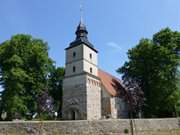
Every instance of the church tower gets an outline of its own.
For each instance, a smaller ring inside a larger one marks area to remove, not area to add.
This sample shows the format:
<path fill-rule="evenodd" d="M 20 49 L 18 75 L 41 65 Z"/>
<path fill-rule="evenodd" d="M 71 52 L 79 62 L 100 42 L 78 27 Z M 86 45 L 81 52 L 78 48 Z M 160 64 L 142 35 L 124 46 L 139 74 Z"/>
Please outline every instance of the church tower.
<path fill-rule="evenodd" d="M 63 104 L 62 111 L 63 119 L 68 120 L 93 120 L 100 119 L 101 117 L 101 87 L 100 80 L 98 76 L 98 52 L 94 47 L 88 40 L 88 32 L 85 25 L 81 20 L 77 28 L 76 33 L 76 39 L 71 43 L 70 43 L 69 47 L 65 49 L 66 53 L 66 58 L 65 77 L 63 81 Z"/>

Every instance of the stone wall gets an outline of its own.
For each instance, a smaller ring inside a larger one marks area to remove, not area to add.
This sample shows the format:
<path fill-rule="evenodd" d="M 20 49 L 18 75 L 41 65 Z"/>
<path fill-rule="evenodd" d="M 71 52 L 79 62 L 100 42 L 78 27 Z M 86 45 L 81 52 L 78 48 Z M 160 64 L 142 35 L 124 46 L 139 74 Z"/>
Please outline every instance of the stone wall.
<path fill-rule="evenodd" d="M 88 79 L 87 83 L 88 81 L 86 88 L 87 96 L 86 94 L 87 98 L 87 120 L 97 120 L 101 119 L 101 89 L 100 80 L 96 79 L 95 77 L 87 76 L 87 81 Z"/>
<path fill-rule="evenodd" d="M 75 112 L 76 118 L 75 116 L 76 121 L 77 119 L 79 120 L 86 119 L 87 117 L 87 111 L 86 106 L 87 108 L 86 86 L 86 75 L 81 75 L 77 76 L 66 78 L 63 81 L 63 102 L 62 111 L 63 119 L 67 120 L 74 119 L 72 115 L 72 112 Z"/>
<path fill-rule="evenodd" d="M 122 98 L 116 97 L 111 97 L 111 110 L 112 114 L 111 114 L 113 119 L 114 117 L 115 119 L 118 118 L 128 118 L 128 112 L 126 103 Z"/>
<path fill-rule="evenodd" d="M 61 135 L 68 134 L 72 135 L 76 134 L 77 135 L 97 135 L 101 134 L 108 135 L 123 135 L 125 130 L 130 132 L 126 134 L 132 135 L 130 133 L 131 130 L 130 125 L 130 120 L 126 119 L 122 119 L 120 120 L 109 120 L 89 121 L 62 121 L 30 122 L 0 122 L 0 135 Z M 180 119 L 143 119 L 139 120 L 133 120 L 134 126 L 135 127 L 134 131 L 136 131 L 138 135 L 144 134 L 152 132 L 165 132 L 163 133 L 170 131 L 180 130 Z M 175 135 L 177 134 L 172 134 Z"/>

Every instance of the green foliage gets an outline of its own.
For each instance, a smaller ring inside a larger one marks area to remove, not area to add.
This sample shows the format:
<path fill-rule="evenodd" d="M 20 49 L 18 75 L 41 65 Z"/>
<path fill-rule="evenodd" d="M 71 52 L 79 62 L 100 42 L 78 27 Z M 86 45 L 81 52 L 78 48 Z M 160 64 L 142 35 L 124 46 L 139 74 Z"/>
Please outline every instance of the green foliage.
<path fill-rule="evenodd" d="M 128 55 L 129 61 L 125 62 L 124 66 L 118 69 L 118 72 L 123 74 L 123 81 L 130 80 L 134 80 L 138 85 L 143 90 L 145 98 L 145 104 L 143 107 L 144 115 L 147 117 L 163 117 L 172 116 L 172 115 L 178 107 L 179 103 L 180 95 L 180 89 L 178 89 L 179 81 L 179 77 L 177 74 L 179 69 L 178 69 L 180 62 L 179 51 L 180 53 L 180 33 L 171 31 L 169 28 L 166 28 L 157 33 L 153 36 L 153 40 L 147 39 L 142 39 L 137 46 L 128 51 Z"/>
<path fill-rule="evenodd" d="M 34 113 L 37 109 L 37 99 L 39 95 L 43 92 L 47 84 L 47 76 L 53 67 L 53 61 L 49 58 L 48 53 L 48 47 L 46 43 L 39 39 L 35 39 L 28 35 L 20 34 L 13 36 L 10 40 L 6 41 L 0 45 L 0 82 L 5 90 L 2 93 L 2 104 L 1 111 L 6 111 L 8 114 L 8 119 L 12 119 L 17 117 L 17 115 L 22 118 L 28 113 Z"/>
<path fill-rule="evenodd" d="M 54 99 L 55 111 L 58 112 L 58 117 L 62 116 L 61 115 L 62 97 L 62 85 L 63 79 L 65 72 L 64 68 L 60 67 L 62 68 L 53 68 L 49 77 L 49 88 L 50 86 L 49 92 L 53 99 Z"/>

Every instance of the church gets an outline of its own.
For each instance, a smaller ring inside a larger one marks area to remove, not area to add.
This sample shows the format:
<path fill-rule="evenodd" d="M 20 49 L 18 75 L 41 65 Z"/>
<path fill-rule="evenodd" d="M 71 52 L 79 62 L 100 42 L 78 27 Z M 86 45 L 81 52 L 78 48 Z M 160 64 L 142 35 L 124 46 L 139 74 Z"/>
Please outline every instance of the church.
<path fill-rule="evenodd" d="M 76 37 L 74 41 L 70 43 L 70 44 L 65 50 L 66 57 L 65 64 L 66 64 L 65 69 L 65 76 L 63 82 L 63 99 L 62 112 L 62 116 L 64 120 L 95 120 L 111 118 L 112 119 L 127 118 L 128 114 L 127 108 L 127 104 L 123 96 L 125 92 L 125 89 L 122 83 L 119 79 L 104 71 L 98 68 L 98 51 L 94 46 L 94 45 L 90 43 L 87 36 L 88 32 L 84 23 L 81 20 L 75 33 Z"/>

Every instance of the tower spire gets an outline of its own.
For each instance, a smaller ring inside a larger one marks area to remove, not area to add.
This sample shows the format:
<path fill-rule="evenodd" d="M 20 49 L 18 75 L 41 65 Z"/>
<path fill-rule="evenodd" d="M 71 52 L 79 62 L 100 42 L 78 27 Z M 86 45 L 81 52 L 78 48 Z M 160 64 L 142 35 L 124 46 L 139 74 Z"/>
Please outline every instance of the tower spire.
<path fill-rule="evenodd" d="M 87 36 L 88 32 L 84 23 L 83 16 L 83 0 L 80 0 L 80 22 L 77 28 L 76 33 L 76 39 L 78 39 L 82 38 L 87 39 Z"/>
<path fill-rule="evenodd" d="M 84 9 L 83 4 L 83 0 L 80 0 L 80 23 L 83 23 L 84 19 L 83 21 L 83 7 Z"/>
<path fill-rule="evenodd" d="M 70 47 L 68 48 L 71 48 L 78 45 L 84 44 L 86 45 L 92 49 L 96 52 L 98 51 L 96 50 L 95 50 L 93 45 L 89 42 L 88 37 L 88 32 L 86 28 L 86 26 L 84 22 L 84 0 L 79 0 L 80 2 L 80 21 L 79 25 L 78 25 L 75 33 L 76 35 L 76 37 L 74 41 L 70 43 Z"/>

